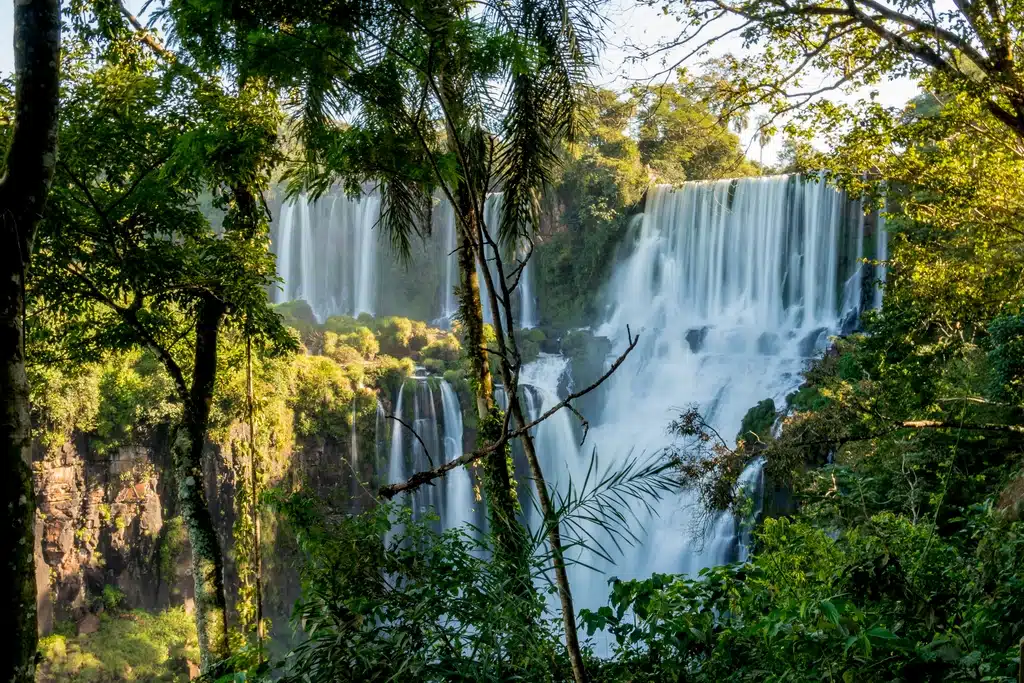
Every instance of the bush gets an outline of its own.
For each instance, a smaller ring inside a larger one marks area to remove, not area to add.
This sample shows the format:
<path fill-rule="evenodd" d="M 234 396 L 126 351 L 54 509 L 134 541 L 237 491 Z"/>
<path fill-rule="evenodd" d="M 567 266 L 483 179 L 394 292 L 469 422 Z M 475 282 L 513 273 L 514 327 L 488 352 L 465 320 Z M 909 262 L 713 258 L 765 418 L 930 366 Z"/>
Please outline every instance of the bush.
<path fill-rule="evenodd" d="M 742 441 L 748 444 L 752 444 L 761 441 L 767 441 L 771 436 L 771 431 L 777 416 L 775 404 L 773 399 L 767 398 L 748 410 L 742 421 L 741 426 L 736 438 L 737 442 Z"/>
<path fill-rule="evenodd" d="M 388 355 L 401 358 L 411 355 L 411 345 L 413 337 L 413 321 L 405 318 L 391 316 L 379 319 L 375 323 L 375 329 L 379 342 L 380 351 Z"/>
<path fill-rule="evenodd" d="M 544 613 L 544 601 L 538 593 L 516 589 L 501 571 L 502 564 L 483 559 L 491 553 L 486 541 L 476 542 L 457 530 L 439 536 L 431 530 L 430 520 L 414 521 L 410 510 L 382 504 L 361 515 L 337 514 L 318 500 L 302 495 L 287 497 L 275 496 L 276 506 L 298 538 L 302 555 L 303 596 L 297 604 L 293 623 L 308 636 L 287 658 L 284 682 L 347 682 L 422 681 L 426 682 L 510 680 L 546 682 L 572 680 L 558 635 L 558 622 Z"/>
<path fill-rule="evenodd" d="M 460 360 L 462 353 L 461 345 L 458 339 L 451 333 L 446 333 L 440 338 L 430 343 L 423 348 L 420 354 L 423 359 L 433 359 L 441 361 L 447 364 L 457 363 Z"/>
<path fill-rule="evenodd" d="M 39 683 L 61 683 L 184 682 L 189 680 L 188 662 L 199 662 L 194 619 L 179 606 L 158 614 L 135 611 L 114 616 L 99 614 L 100 628 L 96 633 L 78 636 L 56 634 L 42 638 L 39 645 L 41 660 L 37 675 Z"/>
<path fill-rule="evenodd" d="M 388 356 L 378 356 L 374 363 L 368 368 L 368 375 L 385 394 L 393 397 L 406 379 L 414 374 L 415 366 L 412 360 L 408 358 L 399 359 Z"/>
<path fill-rule="evenodd" d="M 326 357 L 300 355 L 295 358 L 293 387 L 290 393 L 295 415 L 296 430 L 299 435 L 306 436 L 320 435 L 342 439 L 349 435 L 350 425 L 350 403 L 355 395 L 355 388 L 351 378 L 345 373 L 344 369 L 331 359 Z"/>
<path fill-rule="evenodd" d="M 53 452 L 69 440 L 75 431 L 88 432 L 95 430 L 100 407 L 100 385 L 101 369 L 99 365 L 92 364 L 82 367 L 76 372 L 64 371 L 54 366 L 30 366 L 31 403 L 36 437 L 48 451 Z"/>
<path fill-rule="evenodd" d="M 988 328 L 992 349 L 989 353 L 989 359 L 992 369 L 991 393 L 998 398 L 1020 403 L 1024 402 L 1024 315 L 1008 315 L 995 318 Z"/>
<path fill-rule="evenodd" d="M 96 446 L 99 453 L 106 453 L 130 441 L 143 431 L 156 425 L 174 420 L 180 411 L 175 390 L 162 365 L 151 354 L 140 351 L 132 351 L 109 358 L 102 366 L 99 383 L 100 399 L 95 431 L 99 439 Z"/>
<path fill-rule="evenodd" d="M 445 372 L 445 361 L 428 358 L 423 361 L 423 366 L 430 374 L 441 375 Z"/>
<path fill-rule="evenodd" d="M 313 346 L 315 336 L 321 332 L 321 327 L 308 303 L 298 300 L 274 305 L 273 310 L 281 316 L 283 324 L 297 331 L 302 342 L 307 346 Z"/>

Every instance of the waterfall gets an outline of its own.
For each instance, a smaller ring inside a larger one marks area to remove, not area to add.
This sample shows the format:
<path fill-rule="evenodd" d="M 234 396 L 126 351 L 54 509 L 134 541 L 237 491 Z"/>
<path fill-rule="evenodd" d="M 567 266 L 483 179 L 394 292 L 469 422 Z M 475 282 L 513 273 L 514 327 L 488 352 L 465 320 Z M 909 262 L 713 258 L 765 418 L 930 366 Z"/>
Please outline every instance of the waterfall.
<path fill-rule="evenodd" d="M 455 223 L 455 213 L 451 203 L 440 198 L 435 205 L 432 219 L 435 230 L 439 233 L 439 237 L 443 245 L 445 266 L 439 321 L 446 323 L 450 322 L 457 312 L 458 304 L 455 295 L 455 290 L 459 283 L 459 276 L 458 255 L 456 251 L 458 243 L 457 227 Z"/>
<path fill-rule="evenodd" d="M 875 258 L 878 262 L 875 268 L 875 280 L 882 285 L 884 285 L 887 275 L 888 247 L 888 233 L 886 229 L 886 221 L 883 207 L 883 211 L 878 213 L 877 217 L 876 234 L 876 251 Z M 873 307 L 880 310 L 882 305 L 883 286 L 875 285 L 873 296 Z"/>
<path fill-rule="evenodd" d="M 455 251 L 457 244 L 455 213 L 449 202 L 441 198 L 434 210 L 434 224 L 440 228 L 441 238 L 446 246 L 445 278 L 439 320 L 450 321 L 458 306 L 453 293 L 458 283 L 458 260 Z M 514 300 L 519 302 L 517 325 L 521 328 L 535 328 L 538 323 L 533 281 L 532 261 L 526 264 L 520 277 Z M 496 192 L 488 194 L 484 208 L 484 222 L 493 240 L 497 242 L 500 229 L 503 193 Z M 494 323 L 482 268 L 478 262 L 476 266 L 484 319 L 488 323 Z M 520 244 L 513 250 L 515 258 L 506 258 L 503 265 L 509 287 L 514 283 L 513 272 L 527 252 L 525 245 Z M 497 271 L 493 264 L 493 247 L 487 245 L 485 249 L 488 270 L 496 287 L 500 287 Z"/>
<path fill-rule="evenodd" d="M 290 274 L 292 270 L 292 239 L 294 212 L 295 205 L 293 201 L 282 206 L 280 219 L 274 242 L 278 273 Z M 284 281 L 279 288 L 274 288 L 272 295 L 272 303 L 281 303 L 292 299 L 291 293 L 295 290 L 287 277 Z"/>
<path fill-rule="evenodd" d="M 388 477 L 388 484 L 400 483 L 406 479 L 403 444 L 404 440 L 404 426 L 397 420 L 392 420 L 392 430 Z M 394 416 L 401 418 L 403 408 L 404 388 L 404 383 L 400 388 L 395 406 Z"/>
<path fill-rule="evenodd" d="M 733 438 L 747 409 L 769 396 L 780 406 L 799 384 L 806 359 L 821 349 L 861 300 L 851 292 L 859 286 L 864 244 L 858 206 L 824 183 L 789 175 L 652 187 L 630 252 L 615 268 L 606 292 L 607 314 L 597 333 L 612 340 L 614 356 L 626 348 L 626 325 L 641 339 L 628 360 L 601 388 L 599 418 L 587 441 L 599 450 L 601 472 L 632 457 L 652 455 L 672 443 L 666 424 L 689 404 L 697 404 L 707 420 L 727 439 Z M 712 519 L 707 538 L 694 536 L 695 500 L 673 495 L 655 505 L 657 515 L 642 515 L 641 541 L 611 565 L 586 553 L 581 559 L 599 569 L 598 573 L 576 566 L 571 573 L 583 607 L 603 604 L 607 595 L 606 574 L 626 578 L 649 577 L 652 572 L 687 573 L 735 559 L 741 551 L 736 520 L 726 515 Z M 590 450 L 577 450 L 571 413 L 561 411 L 561 422 L 541 425 L 537 435 L 548 477 L 561 487 L 569 477 L 579 486 L 590 462 Z M 523 369 L 522 383 L 537 387 L 546 406 L 557 400 L 559 367 L 554 359 L 544 357 Z M 755 486 L 761 475 L 756 464 L 741 477 L 745 486 Z"/>
<path fill-rule="evenodd" d="M 445 529 L 460 527 L 470 524 L 475 524 L 474 497 L 471 478 L 466 467 L 458 467 L 448 473 L 444 482 L 445 496 L 443 516 L 443 525 Z M 442 381 L 440 385 L 443 413 L 444 462 L 450 462 L 460 457 L 463 453 L 463 425 L 462 410 L 455 391 L 447 381 Z"/>
<path fill-rule="evenodd" d="M 376 236 L 373 231 L 380 216 L 380 195 L 371 191 L 353 199 L 337 189 L 325 198 L 311 203 L 304 194 L 286 202 L 281 208 L 278 224 L 272 227 L 278 274 L 284 281 L 283 289 L 272 297 L 275 303 L 299 299 L 306 300 L 320 321 L 334 315 L 356 316 L 362 313 L 372 314 L 376 311 L 378 254 Z"/>
<path fill-rule="evenodd" d="M 532 328 L 536 327 L 538 323 L 536 307 L 536 301 L 533 289 L 533 262 L 531 258 L 524 267 L 519 286 L 520 290 L 520 328 Z M 525 252 L 520 251 L 520 258 L 525 257 Z"/>

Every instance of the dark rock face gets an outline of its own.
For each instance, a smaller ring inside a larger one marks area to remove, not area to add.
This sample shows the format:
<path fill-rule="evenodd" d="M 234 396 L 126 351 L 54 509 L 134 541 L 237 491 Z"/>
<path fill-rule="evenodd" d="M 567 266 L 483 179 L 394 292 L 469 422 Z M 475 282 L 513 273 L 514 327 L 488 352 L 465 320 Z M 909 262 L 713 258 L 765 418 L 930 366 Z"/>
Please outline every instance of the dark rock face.
<path fill-rule="evenodd" d="M 179 603 L 192 592 L 187 563 L 173 566 L 173 574 L 160 576 L 159 542 L 166 512 L 172 509 L 169 484 L 157 474 L 169 466 L 169 452 L 164 434 L 155 434 L 147 443 L 127 446 L 102 456 L 91 448 L 87 436 L 79 435 L 53 452 L 36 451 L 34 465 L 37 500 L 37 571 L 40 630 L 48 631 L 56 619 L 81 619 L 88 613 L 92 599 L 107 585 L 116 586 L 124 595 L 127 606 L 154 609 Z"/>
<path fill-rule="evenodd" d="M 170 545 L 167 522 L 177 515 L 170 463 L 169 430 L 161 428 L 144 441 L 101 455 L 90 444 L 89 436 L 80 434 L 53 452 L 37 446 L 33 463 L 38 506 L 36 530 L 36 567 L 40 632 L 49 633 L 57 621 L 71 620 L 80 623 L 93 611 L 105 586 L 115 586 L 124 596 L 124 607 L 154 610 L 190 603 L 194 593 L 188 542 Z M 318 496 L 336 499 L 357 509 L 372 504 L 372 495 L 357 485 L 357 481 L 372 482 L 377 465 L 374 449 L 367 444 L 365 457 L 353 467 L 348 464 L 349 444 L 327 439 L 303 439 L 271 475 L 275 481 L 306 486 Z M 233 429 L 226 445 L 208 444 L 205 456 L 205 474 L 209 504 L 224 554 L 229 607 L 232 611 L 237 597 L 229 592 L 237 584 L 237 570 L 232 559 L 237 466 L 240 458 L 248 458 L 243 429 Z M 288 636 L 290 611 L 300 591 L 287 539 L 277 538 L 269 529 L 264 536 L 265 610 L 275 628 Z"/>
<path fill-rule="evenodd" d="M 827 341 L 827 328 L 822 327 L 814 330 L 801 339 L 799 346 L 799 352 L 801 356 L 810 358 L 815 355 L 819 351 L 825 348 Z"/>
<path fill-rule="evenodd" d="M 687 343 L 692 353 L 698 353 L 702 350 L 707 337 L 709 328 L 706 326 L 704 327 L 691 329 L 686 332 L 685 337 Z"/>

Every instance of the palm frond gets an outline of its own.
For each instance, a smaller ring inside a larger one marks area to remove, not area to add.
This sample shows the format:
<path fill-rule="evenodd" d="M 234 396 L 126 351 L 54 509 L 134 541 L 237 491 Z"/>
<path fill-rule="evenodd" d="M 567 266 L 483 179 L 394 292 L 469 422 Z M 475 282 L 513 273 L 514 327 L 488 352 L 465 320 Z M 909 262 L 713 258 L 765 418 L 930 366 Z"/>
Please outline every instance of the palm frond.
<path fill-rule="evenodd" d="M 564 552 L 578 547 L 609 563 L 613 562 L 615 553 L 621 554 L 625 547 L 638 543 L 643 530 L 642 512 L 651 517 L 657 514 L 654 504 L 667 494 L 678 490 L 678 482 L 673 475 L 675 463 L 659 454 L 645 458 L 630 455 L 620 467 L 607 469 L 600 474 L 596 449 L 592 454 L 582 482 L 573 482 L 571 476 L 563 491 L 551 491 L 555 520 L 560 528 Z M 534 535 L 534 543 L 539 546 L 548 533 L 549 525 L 543 525 Z M 572 559 L 566 557 L 566 562 L 586 565 L 580 558 Z"/>

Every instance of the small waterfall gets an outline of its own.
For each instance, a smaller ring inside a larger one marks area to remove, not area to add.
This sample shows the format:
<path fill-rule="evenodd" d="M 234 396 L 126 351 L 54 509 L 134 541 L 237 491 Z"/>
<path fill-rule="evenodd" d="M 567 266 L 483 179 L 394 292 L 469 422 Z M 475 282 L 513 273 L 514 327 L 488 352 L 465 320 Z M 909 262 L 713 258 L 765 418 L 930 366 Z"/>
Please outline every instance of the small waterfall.
<path fill-rule="evenodd" d="M 466 467 L 458 467 L 447 474 L 445 481 L 443 524 L 444 529 L 460 527 L 470 524 L 475 524 L 474 497 L 471 477 Z M 443 413 L 444 462 L 450 462 L 460 457 L 463 453 L 463 423 L 462 410 L 456 393 L 447 381 L 442 381 L 440 385 Z"/>
<path fill-rule="evenodd" d="M 292 239 L 295 202 L 290 202 L 282 206 L 279 226 L 276 233 L 277 237 L 274 242 L 278 274 L 292 274 Z M 294 290 L 293 283 L 285 277 L 279 288 L 275 287 L 272 293 L 272 302 L 277 303 L 293 300 L 292 294 Z"/>
<path fill-rule="evenodd" d="M 532 328 L 536 327 L 538 323 L 536 301 L 533 288 L 533 271 L 534 265 L 531 258 L 524 267 L 519 286 L 521 307 L 520 312 L 520 328 Z M 521 256 L 526 256 L 524 251 Z"/>
<path fill-rule="evenodd" d="M 575 476 L 581 469 L 585 470 L 589 457 L 580 452 L 579 441 L 571 412 L 567 410 L 560 410 L 536 427 L 533 432 L 536 449 L 548 485 L 556 488 L 565 483 L 570 475 Z M 535 419 L 559 402 L 559 385 L 568 368 L 568 359 L 559 355 L 542 353 L 536 360 L 523 366 L 519 380 L 521 385 L 533 388 L 535 395 L 523 391 L 525 407 L 531 419 Z M 582 479 L 577 482 L 574 477 L 574 485 L 582 486 Z"/>
<path fill-rule="evenodd" d="M 454 290 L 458 283 L 458 262 L 456 253 L 457 239 L 454 209 L 446 199 L 440 199 L 434 210 L 434 223 L 439 229 L 446 249 L 445 276 L 439 320 L 450 321 L 457 309 Z M 518 327 L 531 328 L 537 325 L 537 310 L 534 292 L 532 262 L 528 262 L 521 275 L 514 299 L 519 302 Z M 503 193 L 495 192 L 486 197 L 484 209 L 484 222 L 493 239 L 497 241 L 501 223 Z M 494 323 L 482 268 L 476 265 L 484 319 L 488 323 Z M 487 246 L 484 251 L 488 254 L 488 269 L 495 285 L 499 286 L 497 271 L 493 264 L 493 247 Z M 504 266 L 506 276 L 510 278 L 509 285 L 513 283 L 511 279 L 512 271 L 520 262 L 516 259 L 506 259 Z M 516 249 L 517 258 L 525 256 L 526 250 L 521 246 Z"/>
<path fill-rule="evenodd" d="M 434 228 L 438 233 L 444 250 L 445 269 L 441 295 L 441 303 L 439 321 L 449 323 L 454 317 L 457 312 L 458 304 L 455 294 L 455 290 L 459 283 L 459 272 L 457 248 L 458 242 L 457 227 L 455 223 L 455 212 L 450 202 L 439 199 L 434 208 L 432 217 Z"/>
<path fill-rule="evenodd" d="M 422 379 L 417 381 L 417 388 L 413 405 L 414 411 L 412 426 L 419 438 L 413 437 L 411 442 L 412 448 L 411 460 L 412 466 L 409 473 L 430 469 L 436 464 L 435 459 L 441 454 L 439 435 L 439 422 L 437 418 L 433 388 L 429 381 Z M 431 511 L 440 512 L 440 492 L 437 486 L 422 487 L 413 494 L 413 505 L 416 519 L 421 519 Z"/>
<path fill-rule="evenodd" d="M 397 420 L 392 420 L 392 429 L 388 476 L 388 484 L 402 483 L 407 478 L 404 457 L 404 426 Z M 403 407 L 403 402 L 405 386 L 403 384 L 399 391 L 398 398 L 396 402 L 394 416 L 401 418 Z"/>
<path fill-rule="evenodd" d="M 874 289 L 873 304 L 873 308 L 880 310 L 882 306 L 883 288 L 887 278 L 888 244 L 888 233 L 886 229 L 886 222 L 884 210 L 877 215 L 876 234 L 875 259 L 879 262 L 875 269 L 875 279 L 877 282 Z"/>
<path fill-rule="evenodd" d="M 376 308 L 378 247 L 376 236 L 373 232 L 380 216 L 380 195 L 373 191 L 354 198 L 336 189 L 326 197 L 311 203 L 304 194 L 286 202 L 281 208 L 279 221 L 272 228 L 278 274 L 285 281 L 282 290 L 274 295 L 274 303 L 299 299 L 306 300 L 320 321 L 334 315 L 356 316 L 362 313 L 374 314 Z M 296 225 L 296 212 L 300 216 Z"/>

